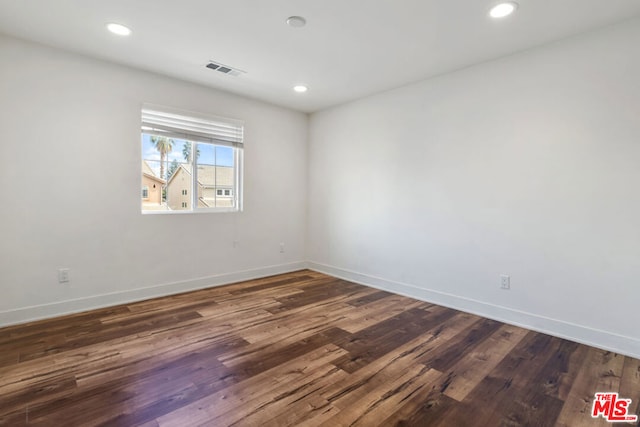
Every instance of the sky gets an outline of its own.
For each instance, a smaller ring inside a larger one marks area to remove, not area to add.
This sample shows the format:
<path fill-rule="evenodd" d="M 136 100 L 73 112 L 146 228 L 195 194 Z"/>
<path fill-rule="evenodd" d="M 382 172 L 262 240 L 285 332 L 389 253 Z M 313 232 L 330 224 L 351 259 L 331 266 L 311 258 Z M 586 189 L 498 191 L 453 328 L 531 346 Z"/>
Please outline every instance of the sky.
<path fill-rule="evenodd" d="M 209 144 L 201 143 L 198 146 L 200 154 L 197 160 L 199 165 L 207 165 L 230 166 L 234 166 L 233 147 L 217 146 Z M 151 141 L 151 135 L 143 133 L 141 138 L 142 144 L 142 159 L 147 161 L 147 162 L 157 176 L 159 176 L 160 168 L 159 166 L 160 154 L 156 149 Z M 186 162 L 182 153 L 183 147 L 186 141 L 179 139 L 174 139 L 173 150 L 167 155 L 169 167 L 174 159 L 181 164 Z"/>

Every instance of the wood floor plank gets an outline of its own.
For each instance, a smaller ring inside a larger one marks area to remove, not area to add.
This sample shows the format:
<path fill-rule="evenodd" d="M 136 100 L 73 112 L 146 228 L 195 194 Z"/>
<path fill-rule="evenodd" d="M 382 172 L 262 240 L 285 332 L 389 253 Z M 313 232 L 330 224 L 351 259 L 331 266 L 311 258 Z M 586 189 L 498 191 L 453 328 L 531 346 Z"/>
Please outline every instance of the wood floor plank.
<path fill-rule="evenodd" d="M 0 426 L 15 427 L 27 426 L 28 424 L 27 408 L 26 405 L 24 407 L 11 412 L 2 409 L 2 414 L 0 414 Z"/>
<path fill-rule="evenodd" d="M 99 373 L 104 372 L 111 374 L 114 369 L 125 370 L 136 369 L 134 365 L 139 361 L 143 363 L 149 360 L 154 360 L 161 364 L 168 354 L 176 354 L 209 346 L 213 343 L 217 343 L 225 349 L 224 344 L 227 340 L 226 336 L 216 337 L 210 337 L 210 327 L 181 324 L 152 335 L 145 336 L 133 335 L 126 335 L 118 339 L 77 349 L 70 350 L 66 352 L 24 362 L 20 365 L 22 369 L 0 368 L 0 376 L 4 380 L 0 385 L 0 395 L 6 395 L 14 389 L 24 387 L 31 387 L 46 378 L 67 375 L 74 372 L 77 377 L 81 377 L 87 372 Z M 176 347 L 176 343 L 184 339 L 188 329 L 189 340 L 180 346 Z"/>
<path fill-rule="evenodd" d="M 286 277 L 279 279 L 268 281 L 262 281 L 258 283 L 252 285 L 244 286 L 240 287 L 229 292 L 231 294 L 241 294 L 254 293 L 258 291 L 266 290 L 270 290 L 277 288 L 284 287 L 291 284 L 299 284 L 304 281 L 309 281 L 314 280 L 314 277 L 307 275 L 300 276 L 294 276 Z"/>
<path fill-rule="evenodd" d="M 500 328 L 501 324 L 496 321 L 488 319 L 482 319 L 467 331 L 460 332 L 460 336 L 452 338 L 448 344 L 442 348 L 435 354 L 423 361 L 426 365 L 430 366 L 437 370 L 444 372 L 448 372 L 451 368 L 488 337 Z"/>
<path fill-rule="evenodd" d="M 349 405 L 340 405 L 340 412 L 326 421 L 323 425 L 330 426 L 360 426 L 377 425 L 388 411 L 398 405 L 398 403 L 415 393 L 419 389 L 427 387 L 439 378 L 441 373 L 421 365 L 416 365 L 395 378 L 391 378 L 381 383 L 357 400 L 351 401 Z M 343 395 L 342 400 L 348 397 Z"/>
<path fill-rule="evenodd" d="M 293 307 L 288 310 L 274 313 L 273 317 L 265 321 L 240 331 L 241 336 L 249 342 L 254 343 L 266 340 L 280 340 L 290 336 L 302 333 L 303 336 L 318 332 L 328 328 L 344 317 L 344 313 L 353 308 L 344 301 L 355 296 L 362 295 L 363 291 L 352 291 L 343 295 L 336 295 L 322 300 L 311 308 L 306 305 Z"/>
<path fill-rule="evenodd" d="M 78 313 L 51 319 L 39 320 L 3 328 L 0 328 L 0 345 L 18 345 L 22 342 L 29 342 L 52 334 L 63 333 L 69 330 L 73 330 L 84 325 L 94 325 L 99 323 L 99 318 L 116 313 L 128 313 L 129 309 L 125 306 L 110 307 L 112 308 L 99 309 L 88 312 Z"/>
<path fill-rule="evenodd" d="M 15 412 L 24 411 L 29 406 L 33 406 L 47 401 L 63 399 L 72 395 L 77 391 L 77 383 L 74 375 L 65 377 L 57 377 L 45 379 L 34 384 L 28 389 L 18 389 L 16 393 L 6 394 L 2 397 L 2 411 L 10 412 L 15 411 Z"/>
<path fill-rule="evenodd" d="M 359 307 L 365 305 L 375 302 L 381 299 L 388 298 L 394 295 L 390 293 L 385 291 L 374 291 L 368 295 L 363 297 L 356 298 L 348 301 L 348 305 L 349 304 L 355 307 Z"/>
<path fill-rule="evenodd" d="M 289 360 L 287 364 L 274 367 L 208 396 L 158 419 L 160 426 L 197 426 L 205 423 L 223 425 L 232 425 L 259 408 L 273 401 L 275 395 L 279 395 L 293 385 L 296 380 L 303 381 L 323 375 L 334 368 L 328 365 L 328 361 L 340 355 L 345 351 L 333 345 L 327 345 L 294 359 Z"/>
<path fill-rule="evenodd" d="M 522 339 L 526 335 L 527 331 L 521 328 L 509 325 L 502 325 L 499 329 L 485 340 L 464 358 L 451 368 L 451 372 L 448 374 L 451 378 L 444 393 L 448 396 L 458 401 L 462 401 L 508 354 Z"/>
<path fill-rule="evenodd" d="M 277 347 L 263 351 L 258 359 L 246 360 L 244 362 L 232 365 L 233 371 L 239 371 L 254 375 L 258 374 L 281 365 L 286 366 L 289 360 L 306 354 L 313 350 L 330 344 L 334 345 L 334 342 L 338 340 L 345 332 L 336 328 L 332 328 L 317 333 L 307 338 L 296 341 L 284 347 Z M 333 353 L 336 358 L 341 357 L 346 352 Z"/>
<path fill-rule="evenodd" d="M 149 315 L 134 321 L 123 321 L 111 324 L 106 328 L 104 324 L 88 330 L 84 330 L 80 333 L 67 334 L 64 336 L 56 336 L 51 339 L 39 344 L 34 348 L 27 348 L 20 353 L 20 361 L 26 361 L 53 354 L 57 354 L 72 349 L 85 347 L 94 344 L 118 338 L 124 335 L 140 335 L 152 331 L 157 330 L 183 322 L 193 320 L 202 317 L 199 313 L 192 311 L 186 312 L 172 313 L 157 315 Z"/>
<path fill-rule="evenodd" d="M 323 369 L 292 384 L 288 384 L 281 393 L 275 396 L 268 402 L 264 403 L 242 418 L 239 424 L 249 426 L 267 426 L 298 425 L 301 420 L 314 418 L 322 416 L 315 421 L 317 422 L 339 412 L 337 408 L 321 396 L 322 391 L 332 383 L 343 381 L 348 374 L 337 368 Z"/>
<path fill-rule="evenodd" d="M 385 386 L 388 382 L 393 380 L 414 367 L 422 371 L 425 366 L 415 363 L 416 358 L 420 353 L 424 344 L 429 341 L 430 335 L 420 336 L 400 347 L 401 351 L 389 353 L 355 373 L 351 373 L 344 381 L 334 384 L 322 392 L 323 396 L 331 403 L 341 409 L 348 408 L 375 390 Z"/>
<path fill-rule="evenodd" d="M 525 359 L 515 364 L 513 358 L 508 358 L 503 361 L 511 366 L 499 365 L 491 374 L 504 384 L 509 397 L 500 401 L 486 417 L 486 425 L 512 425 L 516 426 L 537 425 L 553 425 L 562 405 L 563 400 L 559 398 L 559 385 L 563 377 L 567 376 L 570 370 L 569 361 L 575 356 L 576 344 L 555 338 L 542 336 L 535 333 L 530 333 L 529 338 L 533 338 L 526 347 L 520 348 L 518 353 Z M 500 393 L 497 398 L 502 397 L 506 394 Z"/>
<path fill-rule="evenodd" d="M 337 366 L 346 371 L 352 373 L 381 357 L 401 345 L 423 334 L 426 329 L 422 326 L 424 319 L 429 315 L 425 311 L 412 308 L 370 327 L 365 329 L 338 343 L 339 346 L 348 350 L 349 354 L 336 361 Z"/>
<path fill-rule="evenodd" d="M 337 322 L 337 326 L 351 333 L 356 333 L 385 321 L 398 315 L 404 313 L 407 309 L 418 308 L 421 304 L 421 302 L 411 300 L 402 296 L 392 296 L 384 299 L 377 300 L 365 305 L 358 306 L 356 309 L 351 309 L 346 312 L 344 319 Z"/>
<path fill-rule="evenodd" d="M 640 360 L 629 357 L 626 357 L 624 363 L 622 375 L 620 379 L 620 385 L 619 392 L 621 398 L 630 399 L 632 400 L 632 405 L 630 409 L 630 413 L 640 416 L 640 387 L 637 386 L 640 384 Z"/>
<path fill-rule="evenodd" d="M 446 420 L 442 425 L 449 426 L 479 426 L 482 424 L 475 424 L 475 418 L 472 413 L 468 412 L 454 411 L 459 407 L 459 403 L 453 399 L 443 394 L 436 386 L 432 387 L 425 387 L 419 390 L 407 400 L 398 405 L 398 408 L 380 423 L 381 426 L 401 426 L 405 427 L 422 426 L 434 426 Z M 463 417 L 462 422 L 457 422 L 444 418 L 451 412 L 458 414 Z"/>
<path fill-rule="evenodd" d="M 342 280 L 309 270 L 300 271 L 18 325 L 0 329 L 0 426 L 177 426 L 413 426 L 511 426 L 609 426 L 609 422 L 589 416 L 595 392 L 615 391 L 632 400 L 632 414 L 640 412 L 640 360 L 624 356 Z"/>
<path fill-rule="evenodd" d="M 309 340 L 318 335 L 335 336 L 337 340 L 339 336 L 347 333 L 338 328 L 330 327 L 319 332 L 313 331 L 304 331 L 300 333 L 288 334 L 285 336 L 280 336 L 278 340 L 267 339 L 253 343 L 249 343 L 241 349 L 231 349 L 218 357 L 226 366 L 233 367 L 244 364 L 250 364 L 257 360 L 263 359 L 265 355 L 275 353 L 288 354 L 291 349 L 297 347 L 300 343 L 304 344 Z"/>
<path fill-rule="evenodd" d="M 389 352 L 363 368 L 350 375 L 349 379 L 334 385 L 323 394 L 329 400 L 341 406 L 348 406 L 368 393 L 380 384 L 398 376 L 412 366 L 420 365 L 419 360 L 441 344 L 476 322 L 477 317 L 461 313 L 456 313 L 452 322 L 446 326 L 442 325 L 437 325 L 410 341 L 396 348 L 394 352 Z"/>
<path fill-rule="evenodd" d="M 625 357 L 596 348 L 588 348 L 580 369 L 576 373 L 576 377 L 568 394 L 561 412 L 558 417 L 557 426 L 602 426 L 607 424 L 604 419 L 591 419 L 591 413 L 592 403 L 596 392 L 619 392 L 620 378 Z"/>
<path fill-rule="evenodd" d="M 459 405 L 451 406 L 441 414 L 439 424 L 444 426 L 449 425 L 468 425 L 472 423 L 479 426 L 489 426 L 508 425 L 509 421 L 517 418 L 521 415 L 513 414 L 519 409 L 512 403 L 520 398 L 528 387 L 532 387 L 531 382 L 538 381 L 546 383 L 546 377 L 541 372 L 558 349 L 561 340 L 529 331 L 526 336 L 500 362 L 462 401 Z"/>

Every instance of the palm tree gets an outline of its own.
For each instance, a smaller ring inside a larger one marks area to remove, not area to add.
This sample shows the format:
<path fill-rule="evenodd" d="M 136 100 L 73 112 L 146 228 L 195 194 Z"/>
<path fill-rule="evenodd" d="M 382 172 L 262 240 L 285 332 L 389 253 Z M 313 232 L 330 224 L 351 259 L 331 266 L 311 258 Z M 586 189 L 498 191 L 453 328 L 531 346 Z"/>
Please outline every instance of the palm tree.
<path fill-rule="evenodd" d="M 192 143 L 188 141 L 185 141 L 183 145 L 182 153 L 185 160 L 190 163 L 191 161 Z M 196 148 L 196 160 L 199 158 L 200 152 L 199 148 Z"/>
<path fill-rule="evenodd" d="M 163 136 L 151 136 L 151 141 L 156 149 L 160 154 L 160 178 L 164 180 L 165 159 L 167 154 L 171 152 L 173 148 L 174 140 Z"/>

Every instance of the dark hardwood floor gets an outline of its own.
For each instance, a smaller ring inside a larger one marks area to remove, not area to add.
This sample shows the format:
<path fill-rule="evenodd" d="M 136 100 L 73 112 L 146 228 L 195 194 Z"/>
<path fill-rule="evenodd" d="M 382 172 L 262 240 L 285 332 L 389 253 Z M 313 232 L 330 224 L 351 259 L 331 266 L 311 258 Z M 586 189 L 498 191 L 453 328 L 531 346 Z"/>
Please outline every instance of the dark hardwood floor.
<path fill-rule="evenodd" d="M 591 418 L 592 401 L 596 392 L 612 391 L 632 400 L 631 414 L 640 413 L 640 360 L 586 346 L 307 271 L 288 274 L 0 329 L 0 425 L 87 426 L 350 426 L 583 426 L 610 425 L 604 418 Z"/>

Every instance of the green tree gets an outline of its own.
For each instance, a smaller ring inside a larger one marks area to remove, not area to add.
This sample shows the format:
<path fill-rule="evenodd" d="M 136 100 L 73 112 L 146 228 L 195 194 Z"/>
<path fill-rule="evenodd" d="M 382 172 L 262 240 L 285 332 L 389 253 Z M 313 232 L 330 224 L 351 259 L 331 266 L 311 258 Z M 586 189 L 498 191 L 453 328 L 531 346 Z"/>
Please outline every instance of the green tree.
<path fill-rule="evenodd" d="M 168 181 L 179 167 L 179 164 L 176 159 L 174 159 L 169 167 L 167 174 L 167 181 Z"/>
<path fill-rule="evenodd" d="M 160 154 L 160 178 L 164 179 L 165 160 L 168 153 L 172 151 L 174 143 L 174 140 L 163 136 L 152 136 L 151 141 L 156 149 Z"/>
<path fill-rule="evenodd" d="M 192 147 L 192 143 L 188 141 L 185 141 L 183 145 L 182 152 L 183 156 L 186 161 L 190 163 L 192 159 L 191 160 Z M 199 158 L 200 152 L 199 148 L 196 148 L 196 160 Z"/>

